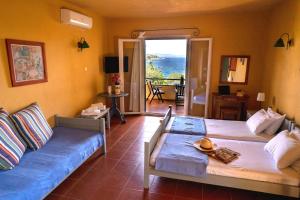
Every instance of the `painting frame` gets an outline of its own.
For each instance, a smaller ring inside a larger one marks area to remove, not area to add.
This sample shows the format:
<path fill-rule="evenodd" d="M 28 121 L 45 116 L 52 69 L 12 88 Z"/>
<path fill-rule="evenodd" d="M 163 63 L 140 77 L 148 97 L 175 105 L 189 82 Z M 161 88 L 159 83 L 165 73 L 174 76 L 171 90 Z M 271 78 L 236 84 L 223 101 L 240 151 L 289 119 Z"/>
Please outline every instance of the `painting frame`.
<path fill-rule="evenodd" d="M 10 72 L 12 87 L 28 85 L 41 83 L 46 82 L 48 82 L 47 69 L 45 51 L 45 43 L 42 42 L 30 41 L 11 39 L 7 39 L 5 40 L 6 44 L 6 47 Z M 30 51 L 27 50 L 29 49 L 33 49 L 31 50 L 36 51 L 34 55 L 34 59 L 30 60 L 30 61 L 35 63 L 33 64 L 31 62 L 31 69 L 32 73 L 31 74 L 34 74 L 36 78 L 29 78 L 25 75 L 28 79 L 24 78 L 21 81 L 19 77 L 19 73 L 17 73 L 17 70 L 21 71 L 21 73 L 23 73 L 30 74 L 30 72 L 28 72 L 28 60 L 30 56 Z M 19 58 L 16 58 L 17 55 L 14 47 L 26 47 L 27 56 L 23 56 L 24 63 L 25 63 L 22 69 L 18 69 L 21 67 L 19 65 L 14 62 Z M 39 60 L 38 65 L 34 62 L 37 58 Z"/>

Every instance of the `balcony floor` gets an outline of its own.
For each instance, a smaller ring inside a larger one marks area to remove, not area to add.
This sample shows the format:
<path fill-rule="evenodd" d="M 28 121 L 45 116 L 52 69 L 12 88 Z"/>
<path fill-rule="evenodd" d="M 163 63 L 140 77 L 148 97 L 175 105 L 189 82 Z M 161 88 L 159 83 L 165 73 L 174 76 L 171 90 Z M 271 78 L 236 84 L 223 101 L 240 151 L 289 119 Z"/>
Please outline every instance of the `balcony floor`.
<path fill-rule="evenodd" d="M 164 113 L 168 110 L 168 106 L 171 105 L 172 105 L 172 109 L 173 107 L 172 113 L 178 115 L 183 115 L 184 113 L 184 106 L 176 106 L 174 100 L 164 100 L 163 104 L 162 102 L 155 99 L 150 104 L 150 100 L 147 100 L 146 103 L 146 112 L 155 113 Z"/>

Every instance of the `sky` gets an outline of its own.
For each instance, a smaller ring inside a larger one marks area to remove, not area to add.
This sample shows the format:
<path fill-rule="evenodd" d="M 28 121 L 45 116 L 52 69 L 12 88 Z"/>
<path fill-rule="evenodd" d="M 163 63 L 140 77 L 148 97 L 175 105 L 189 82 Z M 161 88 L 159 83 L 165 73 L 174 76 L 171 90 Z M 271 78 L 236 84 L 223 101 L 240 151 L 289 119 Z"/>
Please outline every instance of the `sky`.
<path fill-rule="evenodd" d="M 187 40 L 185 39 L 169 39 L 167 40 L 146 40 L 146 54 L 171 54 L 177 56 L 181 56 L 185 57 L 186 55 L 187 44 Z"/>

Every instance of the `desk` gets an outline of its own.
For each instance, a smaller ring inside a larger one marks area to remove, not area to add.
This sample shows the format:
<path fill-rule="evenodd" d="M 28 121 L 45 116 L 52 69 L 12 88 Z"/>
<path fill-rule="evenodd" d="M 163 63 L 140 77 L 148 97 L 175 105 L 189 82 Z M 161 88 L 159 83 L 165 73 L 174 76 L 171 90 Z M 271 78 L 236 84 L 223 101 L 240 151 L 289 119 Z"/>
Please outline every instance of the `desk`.
<path fill-rule="evenodd" d="M 119 94 L 115 94 L 101 93 L 96 96 L 101 97 L 111 98 L 112 102 L 112 104 L 110 110 L 110 117 L 114 116 L 115 115 L 119 117 L 121 121 L 121 123 L 126 123 L 126 120 L 123 114 L 119 109 L 117 103 L 117 98 L 128 96 L 128 93 L 122 92 Z"/>
<path fill-rule="evenodd" d="M 220 95 L 216 93 L 212 93 L 212 118 L 216 119 L 229 120 L 242 120 L 240 121 L 246 120 L 246 113 L 248 102 L 249 96 L 245 95 L 241 97 L 237 96 L 235 95 L 237 94 L 224 95 Z"/>

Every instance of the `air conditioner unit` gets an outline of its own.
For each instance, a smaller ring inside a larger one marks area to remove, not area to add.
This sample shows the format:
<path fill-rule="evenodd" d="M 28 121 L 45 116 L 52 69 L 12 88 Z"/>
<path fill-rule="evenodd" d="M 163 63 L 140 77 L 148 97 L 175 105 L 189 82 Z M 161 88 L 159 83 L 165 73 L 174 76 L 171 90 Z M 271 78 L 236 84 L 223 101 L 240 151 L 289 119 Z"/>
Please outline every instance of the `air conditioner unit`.
<path fill-rule="evenodd" d="M 61 23 L 66 24 L 77 26 L 82 27 L 80 28 L 91 29 L 92 27 L 93 22 L 92 18 L 79 13 L 68 9 L 61 9 Z"/>

